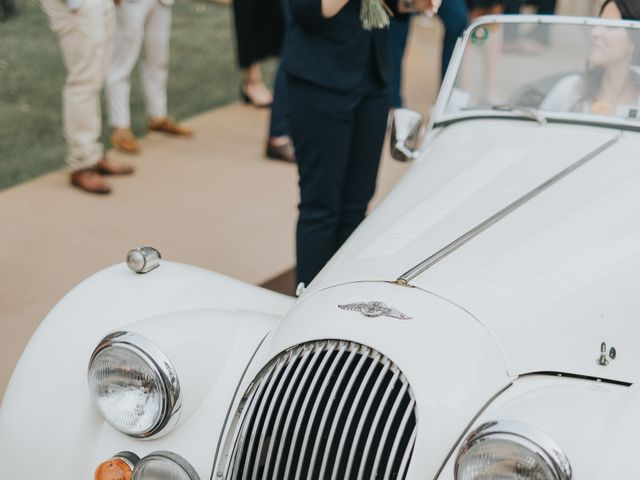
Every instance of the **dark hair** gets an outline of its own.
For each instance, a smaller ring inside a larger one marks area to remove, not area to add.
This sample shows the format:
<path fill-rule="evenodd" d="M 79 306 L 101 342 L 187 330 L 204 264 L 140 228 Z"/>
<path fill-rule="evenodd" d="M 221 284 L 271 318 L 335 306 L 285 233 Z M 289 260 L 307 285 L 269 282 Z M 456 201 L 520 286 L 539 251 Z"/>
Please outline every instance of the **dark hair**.
<path fill-rule="evenodd" d="M 606 0 L 602 6 L 600 12 L 601 16 L 606 6 L 611 3 L 614 3 L 620 12 L 623 19 L 628 20 L 640 20 L 640 1 L 636 0 Z"/>
<path fill-rule="evenodd" d="M 604 74 L 604 70 L 600 67 L 594 67 L 588 66 L 587 72 L 584 79 L 584 89 L 580 100 L 595 100 L 599 90 Z M 622 19 L 629 20 L 640 20 L 640 0 L 606 0 L 600 8 L 600 17 L 609 3 L 614 3 L 620 12 Z M 631 63 L 636 66 L 640 66 L 640 31 L 636 30 L 627 29 L 630 38 L 636 47 Z M 632 71 L 633 81 L 636 85 L 640 86 L 640 75 Z"/>

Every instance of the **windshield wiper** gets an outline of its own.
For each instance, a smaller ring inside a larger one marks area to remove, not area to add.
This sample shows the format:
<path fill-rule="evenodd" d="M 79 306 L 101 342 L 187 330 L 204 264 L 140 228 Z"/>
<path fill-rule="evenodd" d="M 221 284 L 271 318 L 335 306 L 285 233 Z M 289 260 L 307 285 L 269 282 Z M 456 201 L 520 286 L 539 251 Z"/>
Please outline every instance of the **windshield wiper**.
<path fill-rule="evenodd" d="M 521 106 L 505 104 L 501 105 L 492 105 L 491 108 L 493 110 L 503 112 L 516 112 L 521 113 L 526 116 L 526 117 L 536 121 L 539 125 L 546 125 L 547 119 L 537 110 L 532 108 Z"/>

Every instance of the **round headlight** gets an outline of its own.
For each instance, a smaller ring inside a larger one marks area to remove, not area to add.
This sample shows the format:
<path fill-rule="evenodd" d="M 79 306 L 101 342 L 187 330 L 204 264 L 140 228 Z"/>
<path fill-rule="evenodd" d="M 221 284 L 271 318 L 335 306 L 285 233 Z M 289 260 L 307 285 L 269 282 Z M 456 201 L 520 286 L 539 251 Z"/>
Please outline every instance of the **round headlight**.
<path fill-rule="evenodd" d="M 176 373 L 168 359 L 156 346 L 143 336 L 130 332 L 116 332 L 105 337 L 94 351 L 89 364 L 88 379 L 90 389 L 98 409 L 107 422 L 120 432 L 136 438 L 147 438 L 168 430 L 168 426 L 176 421 L 180 406 L 180 389 Z"/>
<path fill-rule="evenodd" d="M 542 433 L 525 424 L 517 422 L 489 422 L 480 427 L 467 438 L 456 460 L 455 480 L 570 480 L 572 476 L 571 467 L 564 453 L 555 442 Z"/>
<path fill-rule="evenodd" d="M 155 480 L 159 479 L 166 480 L 199 480 L 199 476 L 190 464 L 180 456 L 174 453 L 165 451 L 156 451 L 143 458 L 136 466 L 133 473 L 132 480 Z"/>

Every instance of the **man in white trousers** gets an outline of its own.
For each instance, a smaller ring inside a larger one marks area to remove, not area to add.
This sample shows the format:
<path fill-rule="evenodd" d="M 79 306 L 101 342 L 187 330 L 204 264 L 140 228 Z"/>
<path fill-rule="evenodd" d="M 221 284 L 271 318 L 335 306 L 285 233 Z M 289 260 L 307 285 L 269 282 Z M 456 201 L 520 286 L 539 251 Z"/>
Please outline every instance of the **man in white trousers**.
<path fill-rule="evenodd" d="M 112 190 L 101 176 L 112 174 L 129 174 L 133 172 L 132 167 L 108 160 L 99 141 L 101 129 L 100 92 L 103 86 L 110 57 L 114 27 L 114 9 L 113 0 L 57 0 L 41 0 L 43 9 L 49 18 L 50 27 L 58 36 L 67 72 L 63 95 L 63 116 L 65 138 L 68 148 L 67 162 L 71 168 L 71 184 L 90 193 L 107 194 Z"/>
<path fill-rule="evenodd" d="M 114 51 L 107 75 L 107 94 L 109 121 L 113 131 L 111 140 L 114 147 L 128 153 L 138 153 L 139 145 L 131 131 L 130 110 L 130 96 L 131 74 L 142 51 L 143 56 L 141 75 L 149 126 L 150 130 L 183 136 L 191 136 L 192 131 L 176 123 L 167 116 L 167 88 L 169 57 L 169 46 L 173 0 L 121 0 L 116 9 L 116 31 L 114 41 Z"/>

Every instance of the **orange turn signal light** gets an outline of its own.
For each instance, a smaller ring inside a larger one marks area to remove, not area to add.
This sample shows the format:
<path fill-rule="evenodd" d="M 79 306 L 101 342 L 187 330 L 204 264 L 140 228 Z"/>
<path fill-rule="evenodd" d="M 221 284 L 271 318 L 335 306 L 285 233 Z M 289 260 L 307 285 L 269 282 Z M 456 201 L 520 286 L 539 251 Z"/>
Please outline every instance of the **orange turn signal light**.
<path fill-rule="evenodd" d="M 131 480 L 134 467 L 136 462 L 133 457 L 137 460 L 138 457 L 128 452 L 122 452 L 123 454 L 118 454 L 98 466 L 94 475 L 94 480 Z"/>

